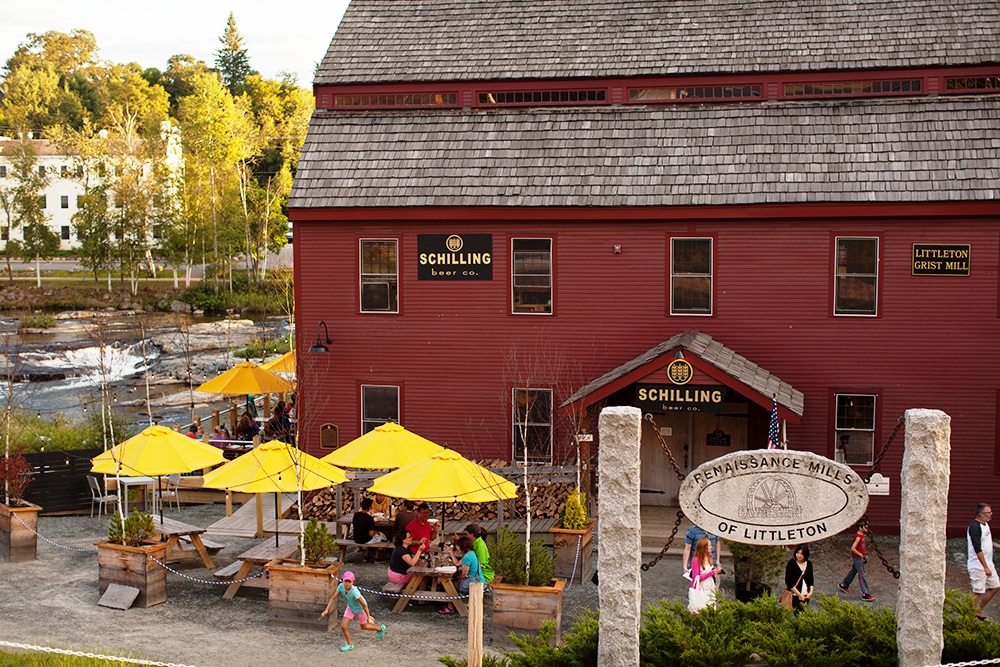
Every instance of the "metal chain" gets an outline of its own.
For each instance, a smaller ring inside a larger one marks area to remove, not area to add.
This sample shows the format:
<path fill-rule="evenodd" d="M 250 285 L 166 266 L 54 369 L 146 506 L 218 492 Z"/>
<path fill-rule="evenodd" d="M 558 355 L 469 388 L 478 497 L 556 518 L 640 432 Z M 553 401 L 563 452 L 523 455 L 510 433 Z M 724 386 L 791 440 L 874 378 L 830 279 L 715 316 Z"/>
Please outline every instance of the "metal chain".
<path fill-rule="evenodd" d="M 572 571 L 571 576 L 568 583 L 564 589 L 568 591 L 572 585 L 574 581 L 580 554 L 581 554 L 582 535 L 578 535 L 578 538 Z"/>
<path fill-rule="evenodd" d="M 110 662 L 117 662 L 151 666 L 158 667 L 193 667 L 181 664 L 114 656 L 47 647 L 33 645 L 0 640 L 0 646 L 4 646 L 17 649 L 81 657 Z"/>
<path fill-rule="evenodd" d="M 673 468 L 678 480 L 683 481 L 687 475 L 680 468 L 665 441 L 657 428 L 652 413 L 647 413 L 645 417 L 645 421 L 649 422 L 653 430 L 654 435 L 656 436 L 662 448 L 666 454 Z"/>
<path fill-rule="evenodd" d="M 871 531 L 870 524 L 868 535 L 871 545 L 882 564 L 895 579 L 899 579 L 901 575 L 899 571 L 889 563 L 882 553 L 876 541 L 875 536 Z M 869 525 L 869 520 L 867 515 L 862 516 L 862 522 Z"/>
<path fill-rule="evenodd" d="M 928 666 L 926 667 L 974 667 L 990 665 L 1000 665 L 1000 658 L 991 658 L 979 660 L 950 663 L 941 663 L 936 665 Z"/>
<path fill-rule="evenodd" d="M 234 583 L 243 583 L 250 580 L 265 576 L 266 572 L 263 570 L 259 573 L 237 580 L 228 580 L 222 581 L 201 579 L 188 575 L 173 568 L 150 554 L 149 558 L 168 571 L 181 577 L 199 583 L 213 585 L 228 586 Z"/>
<path fill-rule="evenodd" d="M 469 595 L 448 596 L 408 595 L 400 593 L 392 593 L 380 590 L 366 588 L 359 586 L 354 586 L 360 591 L 364 593 L 370 593 L 392 598 L 399 598 L 406 597 L 415 600 L 429 600 L 433 601 L 452 600 L 467 600 Z M 484 585 L 484 593 L 492 589 L 488 586 Z"/>
<path fill-rule="evenodd" d="M 84 553 L 95 553 L 98 551 L 96 547 L 84 548 L 76 548 L 63 545 L 55 542 L 47 538 L 39 533 L 21 519 L 16 512 L 12 514 L 20 523 L 37 537 L 50 544 L 59 548 L 66 550 Z"/>
<path fill-rule="evenodd" d="M 897 423 L 894 429 L 880 451 L 874 459 L 868 474 L 864 479 L 866 484 L 870 483 L 872 475 L 875 474 L 882 460 L 900 429 L 904 423 L 904 417 L 898 417 Z"/>
<path fill-rule="evenodd" d="M 683 511 L 678 511 L 677 513 L 676 520 L 670 535 L 661 551 L 653 560 L 648 563 L 644 563 L 640 566 L 643 571 L 647 571 L 654 566 L 665 556 L 673 541 L 684 517 Z"/>

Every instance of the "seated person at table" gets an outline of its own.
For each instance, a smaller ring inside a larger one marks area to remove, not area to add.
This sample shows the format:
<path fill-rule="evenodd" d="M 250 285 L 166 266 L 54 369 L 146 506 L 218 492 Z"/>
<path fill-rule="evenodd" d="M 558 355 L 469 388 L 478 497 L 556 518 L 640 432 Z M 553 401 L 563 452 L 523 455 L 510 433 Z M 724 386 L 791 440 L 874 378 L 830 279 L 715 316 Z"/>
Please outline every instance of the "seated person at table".
<path fill-rule="evenodd" d="M 274 440 L 287 441 L 290 434 L 290 423 L 285 413 L 284 402 L 279 402 L 275 407 L 269 420 L 265 423 L 264 430 L 265 439 Z"/>
<path fill-rule="evenodd" d="M 257 435 L 257 426 L 249 412 L 244 412 L 241 416 L 235 428 L 235 439 L 242 441 L 252 441 L 253 437 Z"/>
<path fill-rule="evenodd" d="M 482 581 L 487 584 L 491 583 L 494 578 L 494 571 L 490 564 L 490 560 L 488 548 L 485 542 L 485 538 L 488 533 L 484 528 L 477 524 L 471 523 L 465 529 L 465 533 L 473 542 L 473 550 L 479 560 L 482 576 Z"/>
<path fill-rule="evenodd" d="M 372 509 L 372 514 L 381 514 L 385 516 L 385 518 L 390 519 L 393 517 L 392 504 L 389 498 L 382 494 L 375 493 Z"/>
<path fill-rule="evenodd" d="M 217 426 L 213 428 L 213 433 L 211 437 L 209 442 L 213 445 L 220 448 L 224 448 L 226 444 L 224 441 L 228 439 L 223 433 L 223 426 Z"/>
<path fill-rule="evenodd" d="M 393 536 L 398 535 L 405 535 L 407 527 L 412 520 L 416 518 L 415 503 L 414 501 L 407 499 L 403 501 L 403 507 L 397 511 L 393 523 L 392 532 Z"/>
<path fill-rule="evenodd" d="M 473 541 L 466 535 L 460 536 L 457 545 L 449 546 L 448 552 L 454 565 L 458 568 L 456 574 L 459 584 L 459 594 L 468 595 L 470 584 L 474 582 L 483 582 L 483 577 L 479 561 L 473 549 Z M 454 605 L 450 602 L 438 613 L 445 614 L 455 613 Z"/>
<path fill-rule="evenodd" d="M 373 502 L 371 498 L 364 498 L 361 502 L 360 510 L 354 513 L 352 524 L 354 541 L 358 544 L 365 544 L 386 541 L 386 537 L 382 532 L 378 531 L 374 519 L 371 514 L 371 509 Z M 373 550 L 366 550 L 365 562 L 371 562 L 374 555 Z"/>
<path fill-rule="evenodd" d="M 411 540 L 402 533 L 395 538 L 395 545 L 387 569 L 388 580 L 395 584 L 405 585 L 412 579 L 412 575 L 408 573 L 408 569 L 419 564 L 421 556 L 424 552 L 423 544 L 419 545 L 415 554 L 409 551 Z"/>
<path fill-rule="evenodd" d="M 436 538 L 436 527 L 429 522 L 431 512 L 429 505 L 425 502 L 421 502 L 417 507 L 417 517 L 407 525 L 406 530 L 413 541 L 410 548 L 411 551 L 416 551 L 417 546 L 422 543 L 425 549 L 429 549 L 432 541 Z"/>
<path fill-rule="evenodd" d="M 199 428 L 197 424 L 193 423 L 189 427 L 186 436 L 193 439 L 199 439 L 198 432 Z"/>

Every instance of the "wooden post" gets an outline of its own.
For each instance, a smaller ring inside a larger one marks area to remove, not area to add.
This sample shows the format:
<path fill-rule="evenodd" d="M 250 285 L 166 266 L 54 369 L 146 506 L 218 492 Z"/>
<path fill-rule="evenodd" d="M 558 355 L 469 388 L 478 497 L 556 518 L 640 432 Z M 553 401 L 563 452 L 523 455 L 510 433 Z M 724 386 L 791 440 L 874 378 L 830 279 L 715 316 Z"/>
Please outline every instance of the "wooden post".
<path fill-rule="evenodd" d="M 263 416 L 270 418 L 271 414 L 271 410 L 270 395 L 266 393 L 263 397 L 263 410 L 262 412 Z"/>
<path fill-rule="evenodd" d="M 226 499 L 225 503 L 226 507 L 226 517 L 232 516 L 232 492 L 230 489 L 226 489 Z"/>
<path fill-rule="evenodd" d="M 230 432 L 235 433 L 238 420 L 238 411 L 236 401 L 230 398 L 229 405 L 229 412 Z"/>
<path fill-rule="evenodd" d="M 468 648 L 467 667 L 482 667 L 483 643 L 483 596 L 484 584 L 480 582 L 472 582 L 469 588 L 468 613 Z"/>
<path fill-rule="evenodd" d="M 263 513 L 262 498 L 260 492 L 255 495 L 256 519 L 256 532 L 255 537 L 260 538 L 264 536 L 263 523 Z"/>
<path fill-rule="evenodd" d="M 213 432 L 220 426 L 220 411 L 217 409 L 212 409 L 211 424 Z"/>

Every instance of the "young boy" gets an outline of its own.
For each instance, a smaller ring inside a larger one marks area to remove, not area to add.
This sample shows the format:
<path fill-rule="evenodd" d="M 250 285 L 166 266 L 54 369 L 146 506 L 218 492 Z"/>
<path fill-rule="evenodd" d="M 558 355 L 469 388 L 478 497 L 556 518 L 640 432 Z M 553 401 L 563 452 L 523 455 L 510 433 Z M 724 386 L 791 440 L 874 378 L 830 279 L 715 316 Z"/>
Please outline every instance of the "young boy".
<path fill-rule="evenodd" d="M 863 601 L 872 601 L 876 598 L 870 594 L 864 567 L 866 551 L 865 537 L 869 530 L 868 524 L 864 522 L 858 522 L 857 529 L 851 548 L 852 568 L 841 584 L 837 584 L 844 593 L 850 594 L 849 587 L 857 574 L 860 584 Z"/>
<path fill-rule="evenodd" d="M 355 649 L 348 628 L 350 619 L 357 618 L 362 629 L 376 632 L 376 637 L 383 638 L 387 628 L 384 624 L 380 626 L 374 624 L 375 620 L 370 614 L 366 600 L 358 589 L 354 588 L 355 575 L 350 570 L 344 573 L 341 581 L 320 617 L 325 618 L 335 606 L 339 595 L 344 594 L 346 605 L 344 615 L 340 626 L 347 642 L 339 649 L 343 652 Z"/>

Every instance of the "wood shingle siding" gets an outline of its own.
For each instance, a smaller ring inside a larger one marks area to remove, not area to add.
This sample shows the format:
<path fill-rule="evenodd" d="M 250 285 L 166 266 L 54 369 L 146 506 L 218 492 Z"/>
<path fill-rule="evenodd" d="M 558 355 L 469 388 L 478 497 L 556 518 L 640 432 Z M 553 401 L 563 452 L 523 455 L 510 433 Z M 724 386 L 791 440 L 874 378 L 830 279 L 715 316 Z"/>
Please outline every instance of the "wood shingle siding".
<path fill-rule="evenodd" d="M 426 112 L 363 114 L 316 113 L 304 148 L 289 204 L 290 208 L 441 206 L 608 206 L 737 205 L 802 202 L 859 202 L 986 201 L 1000 199 L 1000 97 L 802 102 L 777 106 L 768 105 L 534 110 L 526 112 Z"/>
<path fill-rule="evenodd" d="M 1000 4 L 992 0 L 761 0 L 566 0 L 539 2 L 532 0 L 352 0 L 315 78 L 315 85 L 409 81 L 499 80 L 741 72 L 809 71 L 944 66 L 1000 61 Z"/>

